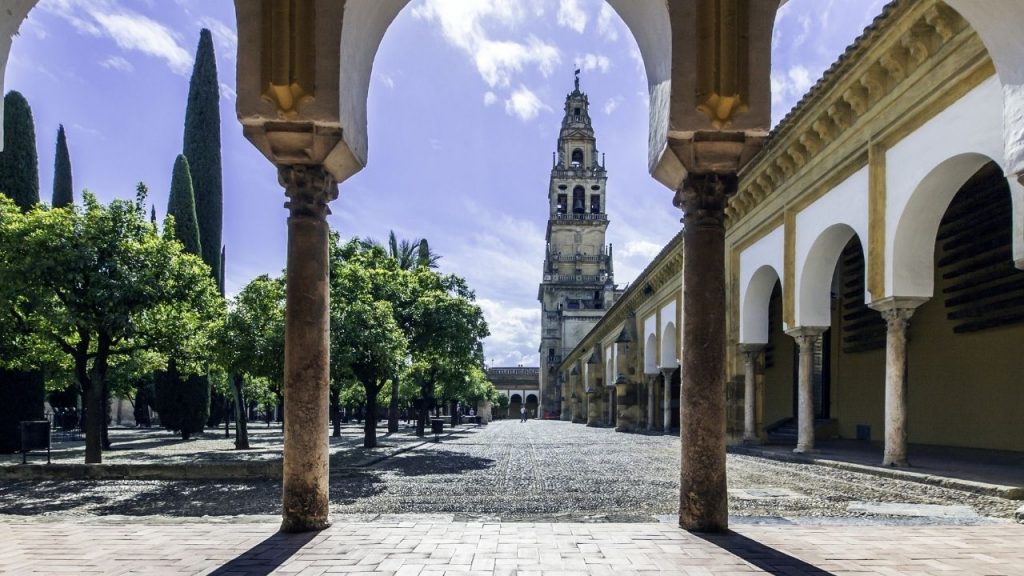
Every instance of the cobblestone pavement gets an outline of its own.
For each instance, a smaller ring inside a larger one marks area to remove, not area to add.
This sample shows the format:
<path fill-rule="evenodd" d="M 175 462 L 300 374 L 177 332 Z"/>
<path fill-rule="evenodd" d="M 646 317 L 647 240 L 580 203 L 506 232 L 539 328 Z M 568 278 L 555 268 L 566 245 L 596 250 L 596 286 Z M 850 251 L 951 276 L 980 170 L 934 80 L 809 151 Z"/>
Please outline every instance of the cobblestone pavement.
<path fill-rule="evenodd" d="M 186 574 L 265 575 L 269 573 L 311 575 L 334 573 L 387 576 L 535 576 L 564 576 L 589 574 L 594 576 L 748 574 L 826 575 L 905 574 L 1024 575 L 1024 526 L 920 527 L 879 527 L 868 531 L 860 527 L 743 526 L 730 533 L 714 536 L 693 535 L 665 523 L 611 524 L 464 522 L 408 516 L 365 522 L 341 521 L 323 532 L 297 535 L 278 534 L 274 523 L 227 524 L 210 522 L 162 524 L 157 523 L 43 522 L 0 525 L 0 574 Z"/>
<path fill-rule="evenodd" d="M 385 441 L 391 446 L 375 452 L 352 448 L 353 461 L 368 464 L 376 453 L 395 454 L 374 464 L 333 468 L 331 483 L 332 512 L 369 520 L 379 514 L 408 513 L 441 513 L 460 521 L 645 522 L 676 513 L 678 496 L 679 438 L 619 433 L 556 421 L 501 421 L 485 427 L 460 429 L 439 444 L 409 437 Z M 1009 523 L 1019 502 L 806 464 L 781 463 L 748 456 L 729 455 L 730 510 L 735 523 L 860 524 L 895 524 L 908 525 Z M 61 518 L 102 515 L 193 517 L 278 514 L 280 498 L 279 483 L 270 480 L 237 482 L 129 481 L 25 482 L 0 484 L 0 518 L 9 523 L 27 515 L 53 515 Z M 960 506 L 952 509 L 906 505 Z M 413 448 L 401 453 L 396 447 Z"/>

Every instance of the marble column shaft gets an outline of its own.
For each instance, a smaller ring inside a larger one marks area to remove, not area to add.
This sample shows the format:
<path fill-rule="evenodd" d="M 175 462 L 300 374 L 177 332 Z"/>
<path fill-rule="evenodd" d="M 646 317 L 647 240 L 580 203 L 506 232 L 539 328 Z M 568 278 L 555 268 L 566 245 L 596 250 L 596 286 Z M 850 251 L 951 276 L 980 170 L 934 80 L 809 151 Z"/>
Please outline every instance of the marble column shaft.
<path fill-rule="evenodd" d="M 661 368 L 664 388 L 664 402 L 663 413 L 664 423 L 663 430 L 666 434 L 670 433 L 672 421 L 672 375 L 676 369 L 673 368 Z"/>
<path fill-rule="evenodd" d="M 288 227 L 284 391 L 283 518 L 281 530 L 287 532 L 320 530 L 329 526 L 329 286 L 328 271 L 329 227 L 325 218 L 329 213 L 328 202 L 337 197 L 337 185 L 333 177 L 320 166 L 279 166 L 279 182 L 287 189 Z"/>
<path fill-rule="evenodd" d="M 825 329 L 821 327 L 801 327 L 788 332 L 796 341 L 799 348 L 798 391 L 798 405 L 797 422 L 798 432 L 797 445 L 793 452 L 800 453 L 808 453 L 814 450 L 815 435 L 813 381 L 813 365 L 815 344 Z"/>
<path fill-rule="evenodd" d="M 724 228 L 724 208 L 728 196 L 735 192 L 737 181 L 734 174 L 690 174 L 674 200 L 684 213 L 683 317 L 684 321 L 681 356 L 683 378 L 681 401 L 681 458 L 679 524 L 686 530 L 717 532 L 728 529 L 728 504 L 726 470 L 726 377 L 725 373 L 726 305 Z"/>
<path fill-rule="evenodd" d="M 884 466 L 904 467 L 908 466 L 907 455 L 907 384 L 906 373 L 907 357 L 906 336 L 909 320 L 915 308 L 892 308 L 880 312 L 887 323 L 885 384 L 885 443 L 883 461 Z"/>
<path fill-rule="evenodd" d="M 765 346 L 761 344 L 745 344 L 740 346 L 744 357 L 744 365 L 745 369 L 744 380 L 744 430 L 743 441 L 749 443 L 756 443 L 758 439 L 756 427 L 756 393 L 755 389 L 757 360 Z"/>

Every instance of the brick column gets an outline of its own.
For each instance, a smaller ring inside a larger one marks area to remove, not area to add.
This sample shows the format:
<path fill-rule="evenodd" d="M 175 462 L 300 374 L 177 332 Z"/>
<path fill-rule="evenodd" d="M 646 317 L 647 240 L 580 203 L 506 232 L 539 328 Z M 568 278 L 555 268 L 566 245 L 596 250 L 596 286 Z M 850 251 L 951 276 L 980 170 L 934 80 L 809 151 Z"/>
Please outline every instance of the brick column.
<path fill-rule="evenodd" d="M 279 166 L 279 182 L 287 189 L 288 227 L 284 399 L 283 521 L 280 529 L 285 532 L 320 530 L 329 526 L 329 479 L 328 475 L 329 445 L 329 311 L 328 254 L 329 230 L 326 217 L 329 213 L 328 202 L 337 197 L 337 185 L 333 177 L 320 166 Z"/>

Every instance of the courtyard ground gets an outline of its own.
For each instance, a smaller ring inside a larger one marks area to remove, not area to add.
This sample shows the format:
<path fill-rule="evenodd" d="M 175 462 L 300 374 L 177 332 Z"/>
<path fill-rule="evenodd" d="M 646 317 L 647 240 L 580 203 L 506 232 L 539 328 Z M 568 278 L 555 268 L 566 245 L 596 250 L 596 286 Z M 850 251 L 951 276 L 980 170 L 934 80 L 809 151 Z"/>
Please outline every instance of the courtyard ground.
<path fill-rule="evenodd" d="M 409 430 L 381 437 L 384 448 L 368 451 L 358 447 L 359 431 L 354 425 L 332 444 L 331 502 L 334 526 L 321 534 L 277 536 L 280 490 L 278 480 L 214 481 L 78 481 L 0 482 L 0 573 L 232 574 L 331 573 L 425 576 L 444 574 L 704 574 L 765 572 L 779 574 L 1024 574 L 1024 527 L 1011 519 L 1020 502 L 829 467 L 731 454 L 728 461 L 732 534 L 702 538 L 677 529 L 679 438 L 616 433 L 557 421 L 502 421 L 483 427 L 459 427 L 438 443 L 414 437 Z M 145 461 L 161 450 L 176 458 L 206 459 L 232 451 L 220 436 L 205 436 L 189 445 L 154 432 L 123 431 L 122 449 L 108 458 Z M 274 459 L 279 449 L 279 429 L 264 430 L 262 445 L 246 457 Z"/>

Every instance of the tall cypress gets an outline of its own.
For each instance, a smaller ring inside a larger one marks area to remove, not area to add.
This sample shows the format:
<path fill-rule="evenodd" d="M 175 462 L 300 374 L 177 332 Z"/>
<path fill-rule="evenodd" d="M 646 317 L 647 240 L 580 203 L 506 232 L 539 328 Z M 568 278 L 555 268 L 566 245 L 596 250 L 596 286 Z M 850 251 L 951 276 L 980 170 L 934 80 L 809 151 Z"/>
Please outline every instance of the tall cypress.
<path fill-rule="evenodd" d="M 210 385 L 207 375 L 195 375 L 183 377 L 178 370 L 176 361 L 173 357 L 169 360 L 167 372 L 157 373 L 155 380 L 156 406 L 162 424 L 166 429 L 180 431 L 182 439 L 189 439 L 193 433 L 201 432 L 209 417 L 210 405 Z M 184 155 L 178 155 L 174 165 L 167 214 L 174 217 L 174 237 L 183 244 L 185 251 L 198 256 L 202 254 L 201 243 L 196 215 L 196 208 L 189 163 Z"/>
<path fill-rule="evenodd" d="M 11 90 L 4 99 L 4 126 L 3 150 L 0 154 L 0 191 L 11 197 L 23 211 L 27 211 L 40 202 L 38 164 L 34 125 L 31 109 L 26 99 L 18 92 Z M 38 420 L 43 417 L 45 390 L 43 374 L 40 370 L 25 371 L 0 369 L 0 452 L 13 452 L 20 448 L 19 422 L 25 420 Z"/>
<path fill-rule="evenodd" d="M 64 126 L 60 125 L 57 136 L 53 187 L 52 206 L 58 208 L 72 205 L 74 201 L 72 179 L 72 170 Z"/>
<path fill-rule="evenodd" d="M 198 226 L 196 204 L 190 168 L 190 163 L 184 155 L 178 155 L 175 161 L 172 176 L 167 213 L 174 217 L 174 230 L 175 238 L 182 243 L 187 252 L 197 255 L 202 256 L 200 231 Z"/>
<path fill-rule="evenodd" d="M 0 191 L 11 197 L 24 212 L 40 202 L 39 185 L 38 158 L 34 125 L 31 109 L 23 95 L 15 91 L 10 91 L 4 99 L 4 148 L 0 155 Z"/>
<path fill-rule="evenodd" d="M 212 35 L 208 29 L 202 29 L 190 83 L 185 122 L 183 152 L 190 164 L 202 247 L 202 258 L 210 267 L 214 280 L 219 282 L 221 275 L 220 251 L 216 248 L 222 245 L 222 228 L 223 204 L 219 99 L 220 93 Z"/>

